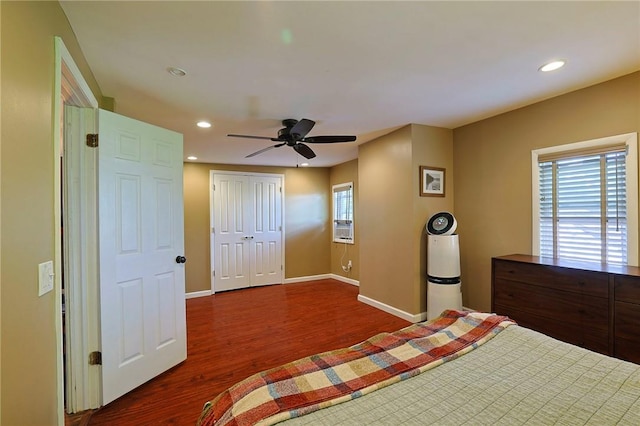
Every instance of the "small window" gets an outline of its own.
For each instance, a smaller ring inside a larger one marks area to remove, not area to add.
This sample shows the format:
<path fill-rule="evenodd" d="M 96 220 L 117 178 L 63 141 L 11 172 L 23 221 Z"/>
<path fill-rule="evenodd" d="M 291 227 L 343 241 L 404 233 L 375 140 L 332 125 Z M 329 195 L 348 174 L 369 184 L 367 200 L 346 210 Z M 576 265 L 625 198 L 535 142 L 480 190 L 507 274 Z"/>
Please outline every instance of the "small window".
<path fill-rule="evenodd" d="M 333 202 L 333 241 L 354 244 L 354 239 L 353 200 L 354 194 L 352 182 L 332 186 Z"/>
<path fill-rule="evenodd" d="M 534 244 L 533 251 L 535 255 L 564 259 L 571 259 L 611 264 L 637 265 L 637 201 L 636 138 L 633 134 L 532 151 L 534 188 L 533 192 Z"/>

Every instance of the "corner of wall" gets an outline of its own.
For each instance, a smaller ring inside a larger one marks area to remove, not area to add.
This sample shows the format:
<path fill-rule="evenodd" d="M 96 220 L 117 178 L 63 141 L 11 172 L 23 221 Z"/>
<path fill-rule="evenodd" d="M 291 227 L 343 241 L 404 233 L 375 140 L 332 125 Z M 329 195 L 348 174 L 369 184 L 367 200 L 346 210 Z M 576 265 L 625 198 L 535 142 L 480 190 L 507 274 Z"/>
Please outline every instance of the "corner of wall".
<path fill-rule="evenodd" d="M 115 112 L 115 99 L 112 97 L 102 96 L 101 99 L 100 103 L 100 107 L 105 110 L 112 112 Z"/>
<path fill-rule="evenodd" d="M 353 244 L 339 243 L 333 242 L 332 235 L 329 234 L 331 263 L 330 268 L 333 275 L 344 277 L 345 279 L 358 281 L 360 268 L 359 244 L 360 240 L 360 213 L 358 200 L 359 194 L 358 169 L 358 158 L 344 163 L 339 164 L 330 168 L 330 179 L 328 191 L 331 195 L 331 187 L 334 185 L 349 182 L 353 182 L 354 190 L 354 239 Z M 344 271 L 342 267 L 349 261 L 353 263 L 350 271 Z M 331 211 L 332 205 L 332 197 L 330 194 L 329 199 L 329 208 Z M 332 226 L 329 222 L 330 233 L 332 233 Z M 329 220 L 332 214 L 330 210 Z"/>

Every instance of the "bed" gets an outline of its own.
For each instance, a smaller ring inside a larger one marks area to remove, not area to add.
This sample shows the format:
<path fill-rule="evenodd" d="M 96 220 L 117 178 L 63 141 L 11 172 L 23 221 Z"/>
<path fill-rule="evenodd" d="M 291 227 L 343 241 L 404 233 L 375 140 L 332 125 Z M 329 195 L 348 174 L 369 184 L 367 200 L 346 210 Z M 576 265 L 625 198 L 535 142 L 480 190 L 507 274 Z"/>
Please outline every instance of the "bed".
<path fill-rule="evenodd" d="M 489 314 L 454 311 L 445 311 L 442 316 L 431 321 L 410 326 L 395 333 L 376 336 L 360 345 L 307 358 L 249 377 L 206 404 L 198 422 L 199 426 L 256 424 L 315 425 L 525 425 L 614 425 L 640 425 L 640 366 L 583 349 L 554 339 L 516 324 L 505 317 Z M 344 373 L 344 363 L 352 363 L 349 371 L 362 371 L 364 376 L 379 376 L 377 381 L 366 380 Z M 376 372 L 360 366 L 363 361 L 353 354 L 360 352 L 380 368 Z M 307 380 L 311 375 L 324 376 L 324 383 Z M 390 367 L 389 355 L 402 361 Z M 320 368 L 308 368 L 311 362 Z M 342 356 L 350 359 L 337 361 Z"/>

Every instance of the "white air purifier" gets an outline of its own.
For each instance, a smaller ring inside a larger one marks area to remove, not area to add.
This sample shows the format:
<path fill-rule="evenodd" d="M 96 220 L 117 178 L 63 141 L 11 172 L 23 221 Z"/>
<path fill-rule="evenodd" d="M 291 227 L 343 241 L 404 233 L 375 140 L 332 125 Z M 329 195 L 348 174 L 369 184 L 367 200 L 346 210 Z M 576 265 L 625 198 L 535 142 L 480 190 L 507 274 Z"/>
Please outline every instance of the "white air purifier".
<path fill-rule="evenodd" d="M 458 226 L 454 216 L 448 212 L 441 212 L 432 216 L 426 224 L 427 238 L 427 316 L 428 320 L 438 317 L 445 310 L 449 309 L 462 310 L 462 305 L 460 270 L 459 239 L 455 231 Z"/>

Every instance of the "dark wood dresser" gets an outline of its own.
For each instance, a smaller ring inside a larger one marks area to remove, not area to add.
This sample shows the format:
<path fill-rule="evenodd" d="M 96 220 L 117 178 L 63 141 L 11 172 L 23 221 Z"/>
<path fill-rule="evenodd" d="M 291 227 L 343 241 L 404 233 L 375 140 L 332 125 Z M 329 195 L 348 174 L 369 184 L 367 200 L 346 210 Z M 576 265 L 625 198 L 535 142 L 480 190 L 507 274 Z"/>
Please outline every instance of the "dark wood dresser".
<path fill-rule="evenodd" d="M 598 352 L 634 362 L 640 364 L 640 268 L 614 265 L 603 265 L 516 254 L 492 258 L 492 312 L 509 316 L 523 326 L 536 330 L 560 340 Z"/>

